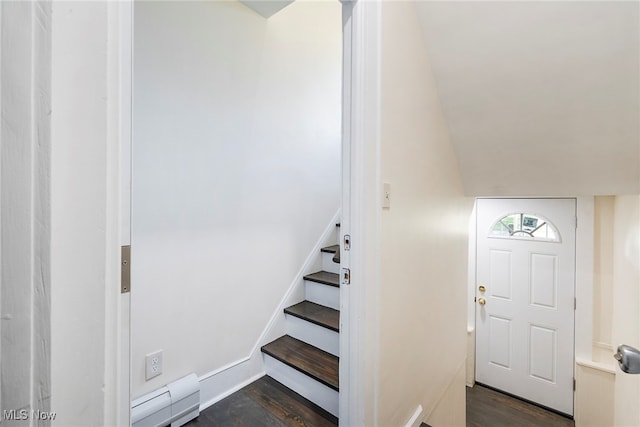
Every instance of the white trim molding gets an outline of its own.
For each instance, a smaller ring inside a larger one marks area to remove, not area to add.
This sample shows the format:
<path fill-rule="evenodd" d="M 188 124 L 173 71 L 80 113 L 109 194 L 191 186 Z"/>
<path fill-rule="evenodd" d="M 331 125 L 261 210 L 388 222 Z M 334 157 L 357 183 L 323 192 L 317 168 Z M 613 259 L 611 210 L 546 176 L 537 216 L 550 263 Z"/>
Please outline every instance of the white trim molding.
<path fill-rule="evenodd" d="M 575 322 L 575 357 L 584 360 L 592 360 L 593 320 L 593 289 L 594 275 L 593 271 L 594 253 L 594 196 L 577 197 L 576 214 L 577 218 L 576 239 L 576 279 L 575 293 L 576 299 Z"/>
<path fill-rule="evenodd" d="M 422 405 L 419 405 L 414 412 L 412 416 L 408 422 L 406 423 L 405 427 L 418 427 L 422 422 L 422 417 L 423 409 Z"/>
<path fill-rule="evenodd" d="M 51 24 L 48 43 L 51 47 L 51 107 L 49 111 L 51 123 L 51 178 L 50 182 L 51 208 L 51 408 L 57 412 L 55 422 L 60 425 L 119 425 L 128 421 L 129 389 L 127 344 L 128 323 L 122 323 L 121 313 L 126 304 L 120 294 L 120 188 L 121 96 L 121 19 L 119 2 L 51 2 Z M 91 366 L 81 375 L 77 375 L 78 366 Z M 78 343 L 83 343 L 82 351 L 78 351 Z M 42 27 L 44 20 L 38 20 L 37 25 Z"/>
<path fill-rule="evenodd" d="M 614 375 L 616 375 L 616 369 L 615 365 L 610 365 L 605 363 L 592 361 L 593 360 L 587 360 L 579 358 L 576 358 L 576 365 L 589 368 L 596 370 Z"/>
<path fill-rule="evenodd" d="M 343 152 L 343 215 L 341 233 L 351 235 L 351 251 L 341 259 L 341 267 L 351 269 L 351 284 L 341 288 L 341 310 L 340 425 L 354 426 L 377 425 L 379 332 L 380 258 L 380 193 L 377 188 L 380 181 L 380 48 L 381 2 L 373 1 L 343 2 L 344 47 Z"/>

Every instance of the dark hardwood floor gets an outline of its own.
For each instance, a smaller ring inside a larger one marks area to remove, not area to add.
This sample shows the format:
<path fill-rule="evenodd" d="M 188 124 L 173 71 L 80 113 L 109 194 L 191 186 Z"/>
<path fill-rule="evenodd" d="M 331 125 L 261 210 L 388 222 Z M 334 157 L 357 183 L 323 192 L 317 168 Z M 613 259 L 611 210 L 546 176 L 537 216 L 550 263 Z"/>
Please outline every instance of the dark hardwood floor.
<path fill-rule="evenodd" d="M 477 384 L 473 388 L 466 388 L 466 407 L 467 427 L 575 427 L 574 421 L 570 419 L 552 412 L 483 386 Z"/>
<path fill-rule="evenodd" d="M 197 419 L 185 425 L 192 427 L 333 427 L 338 426 L 338 419 L 318 406 L 292 391 L 268 376 L 261 378 L 203 411 Z M 466 427 L 575 427 L 574 421 L 565 417 L 483 386 L 476 385 L 472 388 L 466 387 Z M 421 427 L 429 427 L 423 423 Z"/>
<path fill-rule="evenodd" d="M 201 412 L 199 417 L 185 425 L 191 427 L 316 427 L 334 427 L 338 425 L 337 418 L 306 399 L 290 390 L 270 377 L 263 377 Z"/>

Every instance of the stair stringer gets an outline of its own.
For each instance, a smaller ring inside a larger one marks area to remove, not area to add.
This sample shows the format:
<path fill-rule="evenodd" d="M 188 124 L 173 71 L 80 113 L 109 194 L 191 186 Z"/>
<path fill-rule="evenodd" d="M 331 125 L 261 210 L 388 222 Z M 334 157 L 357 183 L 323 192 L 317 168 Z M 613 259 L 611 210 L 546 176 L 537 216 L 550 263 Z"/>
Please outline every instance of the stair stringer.
<path fill-rule="evenodd" d="M 331 244 L 337 241 L 336 232 L 336 223 L 340 218 L 341 212 L 338 210 L 325 230 L 323 234 L 309 255 L 273 314 L 271 318 L 251 352 L 251 358 L 256 355 L 260 356 L 262 346 L 286 334 L 287 333 L 286 320 L 284 309 L 290 306 L 303 301 L 305 298 L 304 276 L 321 268 L 321 248 Z"/>
<path fill-rule="evenodd" d="M 304 262 L 301 268 L 291 283 L 253 347 L 248 356 L 231 363 L 221 368 L 203 375 L 199 377 L 201 392 L 201 399 L 200 412 L 252 382 L 265 374 L 265 364 L 260 347 L 287 333 L 286 319 L 284 309 L 305 299 L 305 286 L 303 277 L 310 273 L 320 270 L 322 263 L 321 248 L 334 244 L 339 240 L 336 224 L 341 219 L 341 211 L 338 209 Z"/>

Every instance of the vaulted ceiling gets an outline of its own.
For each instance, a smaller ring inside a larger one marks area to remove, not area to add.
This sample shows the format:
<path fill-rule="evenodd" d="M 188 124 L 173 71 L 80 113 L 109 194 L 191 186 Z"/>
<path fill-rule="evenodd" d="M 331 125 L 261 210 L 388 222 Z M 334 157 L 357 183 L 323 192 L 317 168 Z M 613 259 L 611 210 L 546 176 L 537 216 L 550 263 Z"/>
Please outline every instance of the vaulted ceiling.
<path fill-rule="evenodd" d="M 426 1 L 417 5 L 443 111 L 459 158 L 466 194 L 480 196 L 554 196 L 640 193 L 640 10 L 638 2 L 526 1 L 497 2 L 481 1 L 460 2 Z"/>

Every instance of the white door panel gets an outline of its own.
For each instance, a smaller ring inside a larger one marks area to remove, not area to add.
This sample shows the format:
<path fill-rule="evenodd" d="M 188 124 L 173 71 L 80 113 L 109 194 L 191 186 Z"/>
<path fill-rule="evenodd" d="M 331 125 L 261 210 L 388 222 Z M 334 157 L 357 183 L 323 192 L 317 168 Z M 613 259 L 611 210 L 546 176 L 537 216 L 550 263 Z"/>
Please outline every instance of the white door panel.
<path fill-rule="evenodd" d="M 511 251 L 493 249 L 489 249 L 489 256 L 490 263 L 489 267 L 490 281 L 492 285 L 489 289 L 491 297 L 498 298 L 507 300 L 511 300 L 512 290 L 512 276 L 511 272 L 512 264 L 512 257 Z"/>
<path fill-rule="evenodd" d="M 530 286 L 530 304 L 536 306 L 545 308 L 556 309 L 557 305 L 558 256 L 554 255 L 535 253 L 530 253 L 530 276 L 529 280 Z"/>
<path fill-rule="evenodd" d="M 511 367 L 511 326 L 512 320 L 495 316 L 490 316 L 489 323 L 489 363 L 503 368 L 510 369 Z"/>
<path fill-rule="evenodd" d="M 476 375 L 477 381 L 570 415 L 573 415 L 574 305 L 575 267 L 575 199 L 479 199 L 477 206 L 477 286 L 485 285 L 485 292 L 477 291 L 477 299 L 484 298 L 487 304 L 476 306 Z M 506 235 L 492 235 L 491 231 L 497 222 L 508 215 L 522 213 L 531 215 L 513 216 L 521 222 L 515 225 L 504 219 L 504 229 L 508 229 Z M 535 232 L 546 223 L 551 224 L 548 232 Z M 537 237 L 530 237 L 529 232 Z"/>
<path fill-rule="evenodd" d="M 529 376 L 544 380 L 554 384 L 557 380 L 556 376 L 555 361 L 557 360 L 556 347 L 556 329 L 535 325 L 530 325 L 530 329 L 529 333 L 530 339 L 530 347 Z"/>

